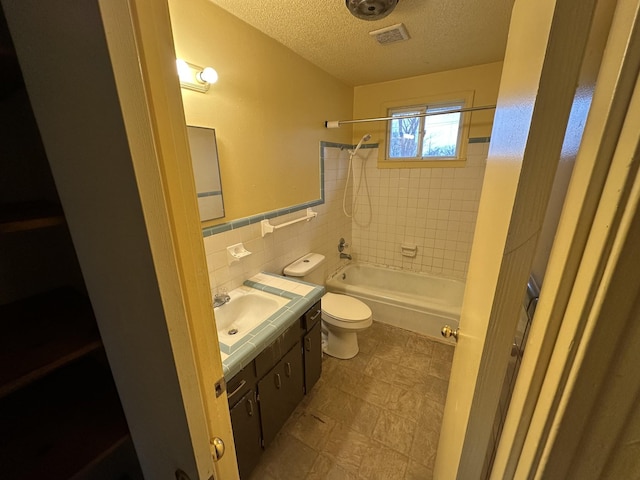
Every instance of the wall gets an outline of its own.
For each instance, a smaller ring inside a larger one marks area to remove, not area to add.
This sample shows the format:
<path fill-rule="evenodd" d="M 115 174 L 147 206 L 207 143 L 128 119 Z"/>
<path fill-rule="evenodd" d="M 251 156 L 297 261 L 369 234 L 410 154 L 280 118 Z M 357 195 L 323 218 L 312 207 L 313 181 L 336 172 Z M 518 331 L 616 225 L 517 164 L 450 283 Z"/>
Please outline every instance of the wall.
<path fill-rule="evenodd" d="M 0 87 L 0 179 L 0 205 L 24 202 L 45 201 L 58 206 L 59 201 L 54 182 L 27 93 L 20 77 L 14 86 L 6 86 L 8 82 Z M 80 290 L 84 290 L 84 283 L 67 228 L 62 226 L 52 228 L 15 232 L 0 237 L 0 305 L 58 287 L 72 285 Z M 4 75 L 8 76 L 10 68 L 5 64 Z M 19 72 L 17 61 L 14 68 Z"/>
<path fill-rule="evenodd" d="M 493 110 L 472 113 L 466 166 L 459 168 L 414 168 L 376 169 L 376 159 L 384 157 L 383 142 L 377 150 L 360 150 L 359 157 L 367 156 L 366 170 L 371 196 L 371 222 L 368 223 L 368 202 L 365 194 L 358 198 L 360 216 L 356 213 L 356 221 L 353 226 L 354 250 L 359 260 L 409 270 L 459 278 L 466 278 L 471 247 L 493 119 Z M 356 87 L 354 93 L 354 118 L 378 117 L 387 115 L 386 105 L 390 102 L 407 101 L 420 97 L 446 95 L 453 92 L 474 91 L 474 106 L 496 105 L 502 62 L 489 64 L 387 82 Z M 386 134 L 386 121 L 354 125 L 354 144 L 365 132 L 372 135 L 372 142 L 379 142 Z M 403 243 L 417 245 L 416 258 L 403 257 L 400 250 Z M 355 159 L 356 179 L 360 176 L 361 159 Z"/>
<path fill-rule="evenodd" d="M 275 41 L 207 0 L 169 0 L 177 56 L 197 65 L 214 67 L 219 73 L 219 81 L 205 94 L 182 89 L 187 124 L 216 128 L 226 217 L 204 224 L 210 226 L 319 199 L 320 181 L 318 146 L 320 140 L 351 144 L 351 129 L 328 130 L 323 126 L 326 120 L 334 118 L 349 118 L 352 114 L 353 90 Z"/>
<path fill-rule="evenodd" d="M 337 246 L 340 238 L 344 237 L 349 243 L 351 236 L 351 220 L 342 213 L 342 198 L 346 182 L 348 159 L 348 152 L 338 144 L 326 144 L 321 150 L 324 167 L 325 193 L 325 203 L 313 208 L 319 215 L 308 222 L 301 222 L 275 231 L 262 237 L 259 221 L 218 233 L 204 237 L 204 242 L 212 294 L 222 286 L 230 290 L 241 285 L 243 281 L 261 271 L 281 273 L 284 266 L 311 251 L 323 254 L 327 257 L 326 266 L 328 275 L 338 269 L 346 260 L 340 260 Z M 241 242 L 252 254 L 231 265 L 228 264 L 226 247 Z M 300 211 L 269 220 L 275 225 L 303 216 L 305 211 Z"/>
<path fill-rule="evenodd" d="M 463 168 L 377 169 L 375 160 L 379 149 L 361 149 L 354 159 L 355 171 L 355 190 L 360 180 L 360 172 L 364 162 L 369 196 L 363 182 L 356 204 L 357 208 L 353 224 L 353 251 L 358 260 L 408 270 L 464 279 L 467 271 L 489 143 L 485 141 L 469 143 L 467 154 L 467 166 Z M 400 249 L 402 244 L 412 244 L 418 248 L 415 258 L 403 256 Z"/>
<path fill-rule="evenodd" d="M 474 91 L 473 106 L 496 105 L 502 65 L 502 61 L 494 63 L 391 81 L 355 87 L 354 92 L 353 118 L 366 118 L 387 116 L 386 105 L 392 102 L 405 101 L 410 105 L 412 99 L 430 96 L 446 96 L 453 93 Z M 491 133 L 494 110 L 477 111 L 472 114 L 469 138 L 489 137 Z M 366 133 L 371 133 L 373 142 L 380 143 L 386 135 L 387 122 L 354 124 L 353 139 L 354 143 Z"/>

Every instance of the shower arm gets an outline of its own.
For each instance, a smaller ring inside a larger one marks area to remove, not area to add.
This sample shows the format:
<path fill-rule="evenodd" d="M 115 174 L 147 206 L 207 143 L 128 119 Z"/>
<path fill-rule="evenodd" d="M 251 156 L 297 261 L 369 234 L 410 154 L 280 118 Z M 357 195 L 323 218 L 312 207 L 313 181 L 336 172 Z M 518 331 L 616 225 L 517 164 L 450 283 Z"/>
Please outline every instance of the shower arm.
<path fill-rule="evenodd" d="M 425 117 L 445 114 L 470 112 L 482 110 L 495 109 L 497 105 L 487 105 L 485 106 L 471 107 L 460 109 L 454 109 L 435 112 L 412 114 L 392 116 L 393 117 L 381 117 L 361 119 L 332 121 L 325 121 L 325 128 L 338 128 L 343 125 L 349 124 L 371 122 L 396 120 L 400 119 L 411 118 Z"/>

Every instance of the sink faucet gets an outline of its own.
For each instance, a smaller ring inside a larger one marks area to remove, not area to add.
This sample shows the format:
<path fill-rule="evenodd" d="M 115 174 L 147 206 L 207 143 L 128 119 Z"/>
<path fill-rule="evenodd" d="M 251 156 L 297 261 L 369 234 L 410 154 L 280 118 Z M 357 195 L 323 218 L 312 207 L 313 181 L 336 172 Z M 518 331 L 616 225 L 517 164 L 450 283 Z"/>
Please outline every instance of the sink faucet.
<path fill-rule="evenodd" d="M 226 289 L 225 289 L 220 292 L 215 294 L 214 297 L 214 308 L 219 307 L 229 302 L 231 299 L 227 292 L 226 293 Z"/>

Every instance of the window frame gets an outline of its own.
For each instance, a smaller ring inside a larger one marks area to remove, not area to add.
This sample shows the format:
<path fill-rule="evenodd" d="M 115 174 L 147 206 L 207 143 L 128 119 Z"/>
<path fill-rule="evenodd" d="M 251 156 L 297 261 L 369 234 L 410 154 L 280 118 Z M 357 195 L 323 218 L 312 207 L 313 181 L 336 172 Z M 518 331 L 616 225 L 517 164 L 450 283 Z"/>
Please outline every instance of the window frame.
<path fill-rule="evenodd" d="M 392 135 L 393 120 L 387 122 L 387 136 L 386 159 L 389 161 L 421 161 L 458 160 L 460 157 L 459 153 L 461 148 L 464 116 L 464 113 L 459 113 L 459 117 L 457 125 L 455 149 L 454 155 L 425 155 L 424 150 L 427 116 L 413 117 L 418 120 L 417 132 L 418 136 L 416 144 L 416 155 L 411 157 L 399 157 L 391 156 L 391 149 L 392 145 L 391 141 Z M 401 115 L 404 111 L 408 114 L 415 112 L 420 115 L 426 114 L 431 110 L 443 108 L 450 108 L 452 113 L 465 108 L 464 99 L 451 102 L 444 102 L 398 107 L 390 107 L 387 112 L 387 117 L 392 117 L 395 115 Z"/>
<path fill-rule="evenodd" d="M 424 168 L 447 167 L 464 167 L 466 163 L 466 156 L 470 125 L 470 112 L 461 112 L 461 116 L 458 131 L 456 156 L 448 157 L 441 156 L 411 157 L 390 157 L 389 152 L 391 136 L 391 127 L 392 121 L 388 121 L 385 129 L 384 142 L 380 142 L 378 160 L 378 168 Z M 384 109 L 384 116 L 390 117 L 393 113 L 403 110 L 416 110 L 423 108 L 425 112 L 430 109 L 451 105 L 460 106 L 461 110 L 473 106 L 473 90 L 442 95 L 400 100 L 386 103 L 380 106 Z M 421 120 L 419 126 L 420 132 L 419 145 L 421 149 L 424 136 L 424 117 L 417 117 Z"/>

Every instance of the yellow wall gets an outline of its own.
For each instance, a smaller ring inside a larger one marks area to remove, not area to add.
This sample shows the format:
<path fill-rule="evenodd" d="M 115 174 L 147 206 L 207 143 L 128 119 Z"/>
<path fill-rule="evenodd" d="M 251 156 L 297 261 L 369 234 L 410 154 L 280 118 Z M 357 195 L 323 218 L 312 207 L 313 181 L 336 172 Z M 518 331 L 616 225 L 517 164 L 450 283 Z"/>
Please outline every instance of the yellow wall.
<path fill-rule="evenodd" d="M 387 116 L 387 108 L 389 104 L 399 102 L 409 105 L 414 101 L 428 97 L 445 97 L 451 94 L 460 98 L 460 93 L 473 92 L 473 106 L 496 105 L 502 67 L 502 62 L 488 64 L 385 82 L 354 87 L 354 105 L 353 118 L 370 118 Z M 382 147 L 386 134 L 387 122 L 373 122 L 353 125 L 353 144 L 366 133 L 373 135 L 371 141 L 382 144 L 379 152 L 380 160 L 386 153 Z M 469 138 L 490 137 L 493 121 L 494 110 L 472 112 Z"/>
<path fill-rule="evenodd" d="M 202 225 L 207 226 L 291 206 L 320 198 L 319 155 L 319 141 L 351 143 L 351 129 L 328 130 L 323 126 L 326 120 L 351 117 L 353 98 L 352 89 L 267 36 L 206 0 L 170 0 L 169 4 L 177 57 L 198 65 L 215 67 L 219 74 L 219 81 L 205 94 L 182 89 L 187 124 L 216 128 L 226 217 Z"/>

